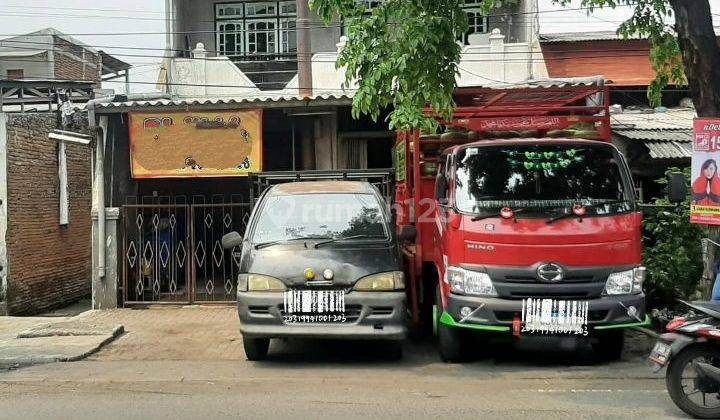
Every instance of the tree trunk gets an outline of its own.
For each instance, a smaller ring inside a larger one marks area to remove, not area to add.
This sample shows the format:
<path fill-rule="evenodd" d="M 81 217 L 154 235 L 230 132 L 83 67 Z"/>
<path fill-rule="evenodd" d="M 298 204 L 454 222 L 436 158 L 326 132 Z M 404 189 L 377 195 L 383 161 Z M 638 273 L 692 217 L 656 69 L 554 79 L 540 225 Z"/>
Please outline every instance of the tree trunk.
<path fill-rule="evenodd" d="M 675 28 L 691 95 L 699 117 L 720 117 L 720 51 L 713 28 L 711 11 L 708 0 L 669 0 L 675 14 Z"/>

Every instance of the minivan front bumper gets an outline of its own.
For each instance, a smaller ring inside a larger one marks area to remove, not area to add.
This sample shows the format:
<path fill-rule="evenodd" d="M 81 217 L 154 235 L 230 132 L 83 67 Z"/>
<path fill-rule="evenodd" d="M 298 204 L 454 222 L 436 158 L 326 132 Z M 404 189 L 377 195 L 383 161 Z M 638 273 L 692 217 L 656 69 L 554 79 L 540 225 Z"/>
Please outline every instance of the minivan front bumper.
<path fill-rule="evenodd" d="M 256 338 L 313 338 L 346 339 L 403 340 L 407 334 L 406 321 L 405 291 L 393 292 L 366 292 L 352 291 L 345 294 L 346 322 L 285 323 L 283 315 L 284 298 L 282 293 L 264 292 L 238 292 L 238 312 L 240 320 L 240 331 L 245 336 Z"/>
<path fill-rule="evenodd" d="M 461 328 L 500 332 L 508 332 L 512 331 L 513 318 L 521 316 L 523 300 L 467 296 L 450 293 L 448 297 L 448 304 L 440 319 L 443 324 Z M 588 326 L 590 331 L 648 325 L 645 309 L 645 294 L 628 295 L 606 296 L 581 300 L 589 302 L 588 315 Z M 466 318 L 460 315 L 462 307 L 468 307 L 473 311 L 471 316 Z M 629 315 L 627 310 L 631 307 L 635 307 L 635 316 Z"/>

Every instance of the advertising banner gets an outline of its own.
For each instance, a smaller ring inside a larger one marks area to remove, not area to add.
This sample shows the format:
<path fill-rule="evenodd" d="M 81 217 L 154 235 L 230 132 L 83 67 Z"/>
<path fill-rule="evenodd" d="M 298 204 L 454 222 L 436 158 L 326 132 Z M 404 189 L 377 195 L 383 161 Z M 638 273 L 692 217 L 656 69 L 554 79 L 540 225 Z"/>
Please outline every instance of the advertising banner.
<path fill-rule="evenodd" d="M 720 176 L 718 172 L 718 163 L 720 159 L 720 119 L 696 118 L 694 122 L 694 133 L 692 167 L 692 187 L 691 223 L 711 225 L 720 225 Z"/>
<path fill-rule="evenodd" d="M 133 178 L 185 178 L 200 177 L 245 176 L 249 173 L 262 171 L 262 110 L 225 110 L 217 111 L 189 112 L 185 111 L 151 112 L 130 112 L 129 123 L 131 169 Z"/>

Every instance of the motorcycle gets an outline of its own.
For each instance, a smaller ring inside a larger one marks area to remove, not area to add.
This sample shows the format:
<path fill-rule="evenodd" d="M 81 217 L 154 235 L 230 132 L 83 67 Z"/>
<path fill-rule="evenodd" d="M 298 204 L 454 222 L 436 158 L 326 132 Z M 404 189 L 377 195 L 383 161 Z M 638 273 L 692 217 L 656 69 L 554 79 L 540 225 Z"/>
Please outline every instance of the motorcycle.
<path fill-rule="evenodd" d="M 691 303 L 680 301 L 693 309 L 688 315 L 671 320 L 666 327 L 666 332 L 660 336 L 648 359 L 657 366 L 657 371 L 666 366 L 666 387 L 672 400 L 684 412 L 696 418 L 720 418 L 720 302 L 708 302 L 700 301 Z"/>

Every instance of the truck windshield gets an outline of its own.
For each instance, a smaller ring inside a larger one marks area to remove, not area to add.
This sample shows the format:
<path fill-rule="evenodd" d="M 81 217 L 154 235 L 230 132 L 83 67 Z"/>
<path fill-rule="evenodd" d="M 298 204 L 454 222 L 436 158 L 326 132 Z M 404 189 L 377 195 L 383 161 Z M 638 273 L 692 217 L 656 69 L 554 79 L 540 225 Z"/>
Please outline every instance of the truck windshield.
<path fill-rule="evenodd" d="M 587 205 L 587 214 L 604 215 L 632 210 L 632 195 L 625 187 L 624 177 L 629 176 L 620 164 L 619 157 L 611 147 L 597 145 L 559 144 L 542 145 L 534 144 L 506 146 L 469 147 L 459 151 L 456 162 L 456 183 L 455 196 L 456 206 L 460 211 L 480 214 L 496 211 L 501 207 L 524 208 L 523 215 L 543 214 L 569 212 L 574 203 Z"/>
<path fill-rule="evenodd" d="M 361 194 L 335 193 L 319 194 L 301 194 L 270 196 L 266 199 L 257 220 L 251 240 L 254 244 L 288 241 L 299 239 L 337 239 L 348 238 L 352 240 L 372 238 L 376 240 L 387 240 L 387 234 L 383 214 L 378 198 L 371 194 Z"/>

